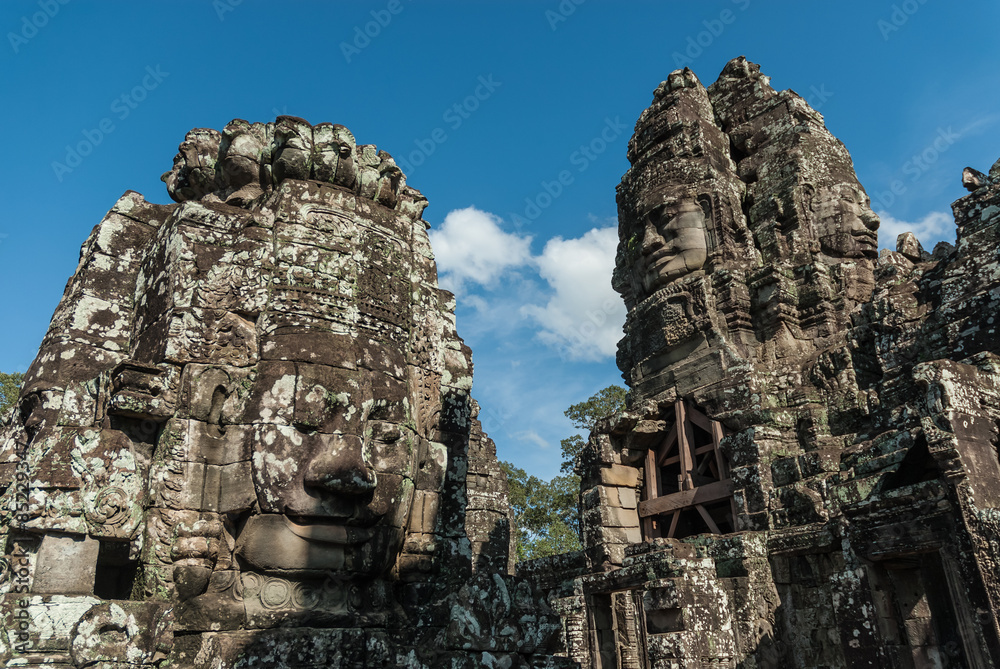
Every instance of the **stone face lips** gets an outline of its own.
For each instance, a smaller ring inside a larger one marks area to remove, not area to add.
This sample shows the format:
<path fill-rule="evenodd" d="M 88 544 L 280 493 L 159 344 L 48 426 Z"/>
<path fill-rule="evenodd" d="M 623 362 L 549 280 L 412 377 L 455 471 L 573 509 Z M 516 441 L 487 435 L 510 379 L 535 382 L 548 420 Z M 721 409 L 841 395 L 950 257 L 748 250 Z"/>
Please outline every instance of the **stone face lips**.
<path fill-rule="evenodd" d="M 273 666 L 442 666 L 490 653 L 512 667 L 543 656 L 559 624 L 526 583 L 511 576 L 511 537 L 505 478 L 471 396 L 472 354 L 456 334 L 453 296 L 439 288 L 422 212 L 426 202 L 384 152 L 357 143 L 346 127 L 281 116 L 273 125 L 232 121 L 221 133 L 203 128 L 189 132 L 165 180 L 176 205 L 155 205 L 127 192 L 93 231 L 26 380 L 16 412 L 5 419 L 0 460 L 4 489 L 1 541 L 10 564 L 27 564 L 20 589 L 4 580 L 4 629 L 14 629 L 17 612 L 32 622 L 22 650 L 0 640 L 5 664 L 30 646 L 39 658 L 105 666 L 202 666 L 207 653 L 219 667 L 259 666 L 255 658 L 274 656 Z"/>
<path fill-rule="evenodd" d="M 843 145 L 826 130 L 821 116 L 792 91 L 775 91 L 753 63 L 737 57 L 706 90 L 690 70 L 677 70 L 657 88 L 629 143 L 630 168 L 618 188 L 620 240 L 613 283 L 629 309 L 617 362 L 632 389 L 627 410 L 598 423 L 579 461 L 584 553 L 525 566 L 563 616 L 569 656 L 586 666 L 719 667 L 995 666 L 1000 663 L 1000 589 L 996 559 L 1000 489 L 997 309 L 1000 305 L 1000 171 L 965 170 L 961 180 L 971 194 L 953 203 L 958 241 L 927 254 L 911 234 L 900 235 L 895 252 L 876 253 L 877 222 Z"/>

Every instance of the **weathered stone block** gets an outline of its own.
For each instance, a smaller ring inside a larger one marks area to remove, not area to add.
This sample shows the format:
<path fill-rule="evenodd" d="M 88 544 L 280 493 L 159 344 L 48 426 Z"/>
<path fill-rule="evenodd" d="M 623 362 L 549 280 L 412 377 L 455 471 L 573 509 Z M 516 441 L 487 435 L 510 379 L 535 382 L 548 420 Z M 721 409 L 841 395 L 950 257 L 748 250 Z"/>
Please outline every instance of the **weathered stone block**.
<path fill-rule="evenodd" d="M 635 487 L 638 481 L 639 470 L 633 467 L 612 464 L 610 467 L 602 467 L 599 472 L 601 482 L 607 485 L 626 487 Z"/>
<path fill-rule="evenodd" d="M 632 488 L 621 488 L 620 486 L 617 490 L 619 500 L 622 507 L 628 509 L 635 509 L 638 505 L 636 490 Z"/>
<path fill-rule="evenodd" d="M 42 539 L 36 562 L 31 591 L 40 594 L 68 594 L 89 595 L 93 594 L 98 555 L 100 543 L 96 540 L 88 536 L 45 534 Z"/>

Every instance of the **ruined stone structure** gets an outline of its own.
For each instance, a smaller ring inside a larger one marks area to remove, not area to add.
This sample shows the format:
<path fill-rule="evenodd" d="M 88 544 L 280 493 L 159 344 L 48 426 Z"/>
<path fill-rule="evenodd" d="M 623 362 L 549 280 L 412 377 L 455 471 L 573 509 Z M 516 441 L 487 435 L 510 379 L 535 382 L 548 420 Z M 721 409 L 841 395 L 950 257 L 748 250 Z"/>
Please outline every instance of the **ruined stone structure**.
<path fill-rule="evenodd" d="M 422 212 L 427 203 L 386 153 L 357 143 L 347 128 L 284 116 L 267 125 L 234 120 L 221 133 L 203 128 L 189 132 L 165 181 L 174 205 L 155 205 L 128 191 L 90 234 L 15 408 L 0 432 L 0 547 L 5 555 L 0 580 L 0 663 L 7 666 L 234 668 L 281 667 L 569 667 L 568 660 L 544 657 L 558 637 L 559 621 L 525 580 L 514 578 L 505 478 L 471 400 L 472 355 L 455 332 L 453 296 L 439 288 Z"/>
<path fill-rule="evenodd" d="M 1000 667 L 1000 464 L 997 457 L 1000 410 L 1000 161 L 987 175 L 968 168 L 962 178 L 971 193 L 953 204 L 958 246 L 943 243 L 927 254 L 911 234 L 901 235 L 895 252 L 876 253 L 876 218 L 843 145 L 828 132 L 821 116 L 792 91 L 774 91 L 756 65 L 737 57 L 707 90 L 689 69 L 670 74 L 638 121 L 627 151 L 631 166 L 618 189 L 620 237 L 614 282 L 629 310 L 617 361 L 631 389 L 627 410 L 599 423 L 581 457 L 584 551 L 522 565 L 563 616 L 565 653 L 586 668 L 831 667 Z"/>
<path fill-rule="evenodd" d="M 798 94 L 773 90 L 757 66 L 737 57 L 707 90 L 690 70 L 675 71 L 657 89 L 628 146 L 630 168 L 618 189 L 620 240 L 613 282 L 629 310 L 617 361 L 632 391 L 626 410 L 599 423 L 579 461 L 584 551 L 513 566 L 506 483 L 471 398 L 471 354 L 456 335 L 451 294 L 439 289 L 422 213 L 426 203 L 386 153 L 356 142 L 347 128 L 293 118 L 190 132 L 164 181 L 176 205 L 155 205 L 128 191 L 89 237 L 16 406 L 0 426 L 1 661 L 20 667 L 493 667 L 682 668 L 881 667 L 902 669 L 1000 666 L 1000 356 L 1000 166 L 961 175 L 970 194 L 953 204 L 958 242 L 925 252 L 912 234 L 900 235 L 895 252 L 877 253 L 877 222 L 846 150 Z"/>

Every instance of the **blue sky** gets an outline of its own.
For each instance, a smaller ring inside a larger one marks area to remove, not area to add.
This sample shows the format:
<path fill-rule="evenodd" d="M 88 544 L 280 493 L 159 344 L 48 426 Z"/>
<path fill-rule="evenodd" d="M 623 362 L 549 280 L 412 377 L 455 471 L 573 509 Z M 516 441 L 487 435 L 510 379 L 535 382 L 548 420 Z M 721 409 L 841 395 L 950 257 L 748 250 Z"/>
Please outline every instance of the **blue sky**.
<path fill-rule="evenodd" d="M 624 312 L 608 285 L 615 240 L 615 187 L 627 167 L 625 143 L 657 84 L 678 66 L 689 65 L 707 86 L 737 54 L 759 63 L 776 88 L 792 88 L 813 104 L 852 153 L 859 176 L 883 217 L 882 243 L 892 245 L 897 231 L 914 229 L 926 247 L 955 235 L 948 205 L 963 194 L 959 175 L 966 164 L 985 172 L 1000 155 L 1000 84 L 995 33 L 1000 11 L 997 2 L 925 0 L 818 3 L 729 0 L 696 3 L 553 0 L 490 2 L 255 2 L 251 0 L 128 2 L 69 0 L 4 1 L 0 6 L 0 56 L 8 158 L 0 164 L 4 214 L 0 221 L 0 371 L 24 371 L 32 360 L 86 235 L 125 190 L 137 190 L 156 203 L 170 201 L 158 176 L 169 168 L 178 144 L 190 127 L 221 127 L 234 117 L 263 122 L 285 113 L 349 126 L 360 143 L 375 143 L 409 166 L 408 181 L 431 200 L 426 213 L 445 283 L 458 294 L 458 331 L 473 348 L 476 365 L 475 395 L 483 406 L 483 420 L 502 457 L 542 477 L 558 473 L 559 439 L 573 432 L 561 411 L 620 378 L 612 357 Z M 82 142 L 86 156 L 68 155 Z"/>

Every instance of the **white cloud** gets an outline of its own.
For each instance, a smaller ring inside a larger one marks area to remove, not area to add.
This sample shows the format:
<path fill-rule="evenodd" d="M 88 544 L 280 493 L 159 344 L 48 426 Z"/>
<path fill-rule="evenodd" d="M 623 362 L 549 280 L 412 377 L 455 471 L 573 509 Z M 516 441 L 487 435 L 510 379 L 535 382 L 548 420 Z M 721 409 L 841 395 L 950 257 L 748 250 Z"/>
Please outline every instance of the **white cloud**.
<path fill-rule="evenodd" d="M 508 270 L 526 264 L 530 259 L 530 244 L 532 238 L 504 232 L 500 226 L 501 218 L 472 207 L 449 212 L 439 228 L 430 230 L 429 234 L 440 274 L 442 287 L 459 294 L 463 292 L 466 282 L 489 286 Z"/>
<path fill-rule="evenodd" d="M 617 243 L 617 225 L 595 228 L 575 239 L 551 238 L 539 256 L 531 256 L 531 237 L 504 232 L 500 218 L 493 214 L 470 207 L 449 212 L 440 228 L 429 231 L 443 287 L 459 295 L 464 305 L 477 311 L 476 323 L 464 323 L 463 332 L 474 334 L 484 328 L 494 333 L 502 331 L 514 336 L 514 330 L 527 326 L 535 328 L 539 339 L 569 360 L 598 361 L 615 357 L 625 313 L 623 302 L 610 286 Z M 511 281 L 511 269 L 533 268 L 544 282 L 531 278 L 530 273 L 518 272 Z M 475 291 L 476 285 L 487 288 L 488 292 Z M 506 279 L 500 288 L 498 281 L 506 275 Z"/>
<path fill-rule="evenodd" d="M 955 224 L 953 214 L 939 211 L 930 212 L 917 222 L 909 222 L 898 220 L 885 211 L 876 212 L 880 219 L 879 235 L 880 247 L 895 250 L 897 235 L 907 232 L 913 232 L 922 245 L 928 252 L 932 251 L 935 244 L 942 240 L 954 242 L 955 236 Z"/>
<path fill-rule="evenodd" d="M 540 275 L 547 281 L 553 293 L 545 306 L 527 305 L 522 308 L 522 314 L 536 321 L 542 327 L 539 337 L 547 343 L 556 347 L 570 359 L 598 361 L 615 354 L 625 315 L 624 303 L 610 286 L 617 242 L 617 227 L 594 228 L 580 238 L 572 239 L 553 238 L 546 244 L 542 254 L 534 259 Z"/>
<path fill-rule="evenodd" d="M 520 441 L 530 443 L 535 445 L 542 449 L 547 449 L 549 446 L 548 442 L 534 430 L 528 430 L 515 433 L 511 436 L 513 436 Z"/>
<path fill-rule="evenodd" d="M 996 114 L 985 114 L 971 121 L 961 128 L 957 134 L 962 136 L 973 135 L 973 136 L 983 134 L 1000 119 L 1000 115 Z"/>

